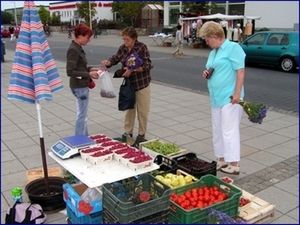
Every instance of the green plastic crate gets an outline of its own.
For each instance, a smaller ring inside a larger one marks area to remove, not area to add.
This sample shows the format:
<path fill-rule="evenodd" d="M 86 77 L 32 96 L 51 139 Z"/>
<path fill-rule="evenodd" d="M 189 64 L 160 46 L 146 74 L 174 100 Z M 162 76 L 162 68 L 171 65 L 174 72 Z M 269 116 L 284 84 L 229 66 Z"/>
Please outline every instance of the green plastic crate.
<path fill-rule="evenodd" d="M 239 200 L 242 194 L 242 191 L 235 187 L 229 184 L 224 182 L 220 179 L 213 175 L 206 175 L 201 177 L 199 181 L 183 187 L 176 189 L 174 193 L 181 194 L 187 190 L 204 186 L 210 186 L 214 185 L 220 188 L 228 194 L 228 199 L 205 208 L 199 209 L 186 210 L 179 206 L 179 205 L 172 201 L 171 202 L 169 218 L 169 223 L 174 224 L 204 224 L 208 223 L 208 209 L 213 208 L 220 211 L 225 213 L 230 216 L 233 217 L 238 215 Z"/>
<path fill-rule="evenodd" d="M 103 206 L 121 223 L 129 223 L 153 214 L 169 209 L 170 203 L 170 197 L 171 189 L 164 184 L 158 181 L 150 174 L 146 173 L 141 175 L 136 178 L 127 179 L 109 184 L 105 184 L 102 186 L 103 196 Z M 132 196 L 133 196 L 140 191 L 146 191 L 150 192 L 153 198 L 147 202 L 138 204 L 131 201 Z"/>

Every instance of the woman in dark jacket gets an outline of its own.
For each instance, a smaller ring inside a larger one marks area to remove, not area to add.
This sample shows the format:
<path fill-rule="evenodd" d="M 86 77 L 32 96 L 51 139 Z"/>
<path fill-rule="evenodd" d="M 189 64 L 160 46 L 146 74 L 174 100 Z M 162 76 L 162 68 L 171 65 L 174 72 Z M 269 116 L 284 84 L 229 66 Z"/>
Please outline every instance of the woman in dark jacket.
<path fill-rule="evenodd" d="M 124 128 L 125 132 L 122 137 L 123 141 L 125 141 L 131 145 L 133 141 L 132 139 L 136 113 L 139 122 L 138 133 L 137 137 L 135 141 L 134 146 L 138 146 L 140 142 L 146 141 L 145 136 L 147 128 L 148 116 L 150 108 L 150 82 L 151 80 L 150 71 L 152 68 L 149 52 L 147 46 L 143 43 L 137 40 L 138 35 L 135 29 L 131 27 L 127 27 L 122 31 L 122 35 L 124 43 L 119 48 L 116 54 L 106 60 L 101 61 L 105 66 L 110 67 L 117 64 L 121 61 L 124 72 L 122 76 L 129 79 L 131 83 L 135 90 L 136 101 L 134 109 L 128 109 L 125 116 L 125 121 Z M 128 67 L 128 60 L 132 57 L 137 61 L 133 63 L 138 65 L 138 61 L 140 61 L 135 58 L 141 59 L 139 60 L 143 63 L 135 68 Z"/>
<path fill-rule="evenodd" d="M 70 87 L 74 96 L 76 97 L 77 101 L 77 114 L 75 131 L 75 135 L 88 135 L 87 122 L 87 114 L 89 98 L 89 83 L 91 79 L 98 79 L 97 70 L 91 69 L 93 68 L 88 68 L 86 56 L 82 46 L 86 45 L 89 42 L 92 35 L 92 31 L 86 24 L 80 24 L 75 27 L 74 34 L 75 38 L 72 42 L 67 52 L 67 74 L 70 78 Z"/>

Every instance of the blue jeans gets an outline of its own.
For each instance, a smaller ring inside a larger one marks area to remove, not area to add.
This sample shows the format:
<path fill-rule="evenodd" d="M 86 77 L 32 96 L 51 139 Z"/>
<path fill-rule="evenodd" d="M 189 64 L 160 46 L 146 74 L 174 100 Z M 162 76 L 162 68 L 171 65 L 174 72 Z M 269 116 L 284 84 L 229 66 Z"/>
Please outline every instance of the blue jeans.
<path fill-rule="evenodd" d="M 85 88 L 75 88 L 71 89 L 74 96 L 76 97 L 77 101 L 77 111 L 76 120 L 75 135 L 88 135 L 87 122 L 87 116 L 89 97 L 89 88 L 87 87 Z"/>

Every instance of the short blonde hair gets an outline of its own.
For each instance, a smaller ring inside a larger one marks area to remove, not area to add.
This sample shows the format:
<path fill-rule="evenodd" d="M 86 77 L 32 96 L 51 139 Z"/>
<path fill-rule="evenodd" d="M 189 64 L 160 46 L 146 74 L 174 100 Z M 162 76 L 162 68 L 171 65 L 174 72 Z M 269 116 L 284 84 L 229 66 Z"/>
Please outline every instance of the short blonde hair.
<path fill-rule="evenodd" d="M 224 30 L 223 30 L 222 26 L 218 23 L 212 21 L 208 21 L 203 24 L 200 30 L 200 36 L 204 38 L 209 37 L 215 36 L 221 38 L 225 38 Z"/>

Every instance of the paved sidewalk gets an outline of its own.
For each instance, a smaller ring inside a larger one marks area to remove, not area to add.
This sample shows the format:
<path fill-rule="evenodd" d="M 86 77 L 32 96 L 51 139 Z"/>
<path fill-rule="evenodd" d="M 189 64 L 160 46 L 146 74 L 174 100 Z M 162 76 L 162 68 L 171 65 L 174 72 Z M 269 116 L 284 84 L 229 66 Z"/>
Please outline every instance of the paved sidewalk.
<path fill-rule="evenodd" d="M 298 117 L 269 110 L 267 117 L 261 125 L 250 123 L 244 114 L 241 126 L 241 175 L 233 177 L 237 185 L 267 201 L 276 205 L 275 215 L 269 222 L 276 223 L 299 224 L 299 197 L 298 146 Z M 210 110 L 208 96 L 152 82 L 151 87 L 151 107 L 147 139 L 160 138 L 166 141 L 173 142 L 189 150 L 197 153 L 200 158 L 207 160 L 215 160 L 212 152 L 211 135 Z M 6 62 L 1 65 L 1 115 L 2 123 L 1 146 L 2 152 L 1 163 L 2 167 L 1 178 L 2 183 L 1 190 L 1 223 L 3 223 L 6 210 L 12 203 L 10 195 L 11 188 L 15 186 L 26 187 L 26 170 L 42 166 L 40 150 L 36 110 L 34 105 L 7 100 L 7 89 L 14 53 L 8 50 L 5 56 Z M 57 65 L 65 87 L 61 92 L 54 94 L 54 100 L 50 102 L 42 102 L 42 116 L 45 144 L 48 149 L 53 144 L 62 137 L 69 136 L 74 133 L 75 115 L 76 108 L 74 99 L 68 87 L 68 79 L 65 73 L 65 63 L 58 61 Z M 99 96 L 99 81 L 97 87 L 91 91 L 89 110 L 89 130 L 90 134 L 104 133 L 112 137 L 120 136 L 123 132 L 123 122 L 124 112 L 117 111 L 117 99 L 106 99 Z M 102 45 L 116 47 L 121 40 L 115 35 L 99 36 L 99 38 L 93 41 Z M 66 216 L 62 213 L 48 214 L 47 224 L 66 224 Z M 173 49 L 154 46 L 147 37 L 141 37 L 141 41 L 148 41 L 150 51 L 172 51 Z M 186 54 L 200 54 L 207 55 L 207 50 L 201 51 L 193 49 L 186 49 Z M 114 88 L 118 90 L 122 79 L 113 79 Z M 53 159 L 47 157 L 48 167 L 57 166 Z M 217 176 L 225 176 L 221 172 Z M 26 193 L 23 198 L 27 200 Z"/>

